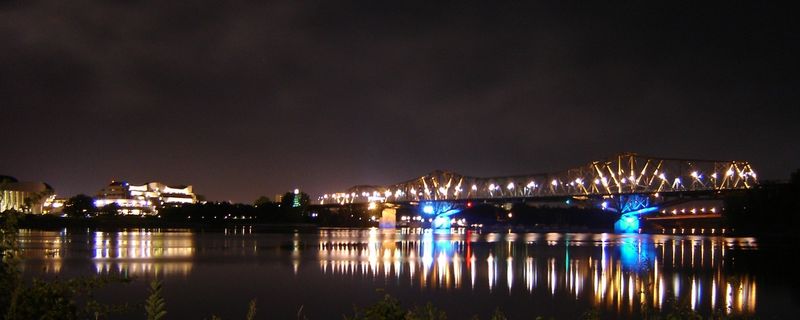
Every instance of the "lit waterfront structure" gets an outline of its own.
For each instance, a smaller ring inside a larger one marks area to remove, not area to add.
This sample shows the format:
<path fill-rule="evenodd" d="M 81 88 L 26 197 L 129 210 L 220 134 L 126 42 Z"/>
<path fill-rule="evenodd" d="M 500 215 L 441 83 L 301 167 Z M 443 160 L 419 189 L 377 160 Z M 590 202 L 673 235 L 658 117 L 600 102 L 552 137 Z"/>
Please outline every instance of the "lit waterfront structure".
<path fill-rule="evenodd" d="M 474 202 L 502 206 L 508 210 L 516 203 L 529 203 L 537 201 L 562 201 L 568 206 L 591 206 L 622 214 L 614 226 L 615 232 L 626 233 L 641 232 L 640 217 L 646 215 L 667 210 L 684 213 L 695 218 L 718 218 L 724 209 L 717 203 L 685 203 L 677 208 L 673 205 L 686 195 L 719 200 L 727 191 L 749 189 L 758 184 L 756 173 L 747 161 L 731 160 L 701 160 L 666 158 L 643 156 L 633 153 L 624 153 L 615 156 L 558 172 L 551 173 L 497 177 L 477 177 L 465 176 L 454 172 L 438 170 L 417 178 L 402 182 L 383 186 L 359 185 L 342 192 L 324 194 L 318 198 L 319 205 L 333 205 L 367 204 L 370 210 L 379 208 L 379 204 L 408 207 L 433 216 L 428 220 L 453 221 L 446 218 Z M 451 203 L 455 208 L 450 211 L 432 210 L 437 207 L 436 203 Z M 450 223 L 435 223 L 439 227 L 448 228 Z"/>
<path fill-rule="evenodd" d="M 350 203 L 436 201 L 526 198 L 607 196 L 631 194 L 666 194 L 679 192 L 718 191 L 750 188 L 758 184 L 757 175 L 748 161 L 675 159 L 643 156 L 633 153 L 625 153 L 619 155 L 555 173 L 506 176 L 502 177 L 475 177 L 462 175 L 454 172 L 438 170 L 414 179 L 389 185 L 360 185 L 352 187 L 343 192 L 328 193 L 318 197 L 319 204 Z"/>
<path fill-rule="evenodd" d="M 68 199 L 63 197 L 57 197 L 56 195 L 52 195 L 45 200 L 43 207 L 43 214 L 62 214 L 63 210 L 65 204 Z"/>
<path fill-rule="evenodd" d="M 110 184 L 99 191 L 95 199 L 95 206 L 99 208 L 111 204 L 119 205 L 121 214 L 134 215 L 156 214 L 158 206 L 162 205 L 191 204 L 198 202 L 191 185 L 185 186 L 171 186 L 158 182 L 151 182 L 140 185 L 132 185 L 123 181 L 112 181 Z"/>
<path fill-rule="evenodd" d="M 21 182 L 13 177 L 0 175 L 0 213 L 9 210 L 13 210 L 38 214 L 44 213 L 44 207 L 45 201 L 54 195 L 54 189 L 46 183 L 40 182 Z"/>

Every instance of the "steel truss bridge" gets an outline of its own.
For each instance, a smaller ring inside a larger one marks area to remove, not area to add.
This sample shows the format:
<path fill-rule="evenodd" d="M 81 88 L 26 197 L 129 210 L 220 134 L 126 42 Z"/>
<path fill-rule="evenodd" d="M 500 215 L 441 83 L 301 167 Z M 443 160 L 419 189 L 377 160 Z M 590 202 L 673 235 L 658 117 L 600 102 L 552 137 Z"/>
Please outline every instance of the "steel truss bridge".
<path fill-rule="evenodd" d="M 679 159 L 644 156 L 633 153 L 624 153 L 606 159 L 593 161 L 585 165 L 553 173 L 508 176 L 502 177 L 479 177 L 465 176 L 454 172 L 438 170 L 414 179 L 385 186 L 361 185 L 352 187 L 344 191 L 321 195 L 318 200 L 320 204 L 348 204 L 377 202 L 400 203 L 432 201 L 498 200 L 507 199 L 561 197 L 600 197 L 649 194 L 722 191 L 751 188 L 758 183 L 756 174 L 748 161 Z"/>

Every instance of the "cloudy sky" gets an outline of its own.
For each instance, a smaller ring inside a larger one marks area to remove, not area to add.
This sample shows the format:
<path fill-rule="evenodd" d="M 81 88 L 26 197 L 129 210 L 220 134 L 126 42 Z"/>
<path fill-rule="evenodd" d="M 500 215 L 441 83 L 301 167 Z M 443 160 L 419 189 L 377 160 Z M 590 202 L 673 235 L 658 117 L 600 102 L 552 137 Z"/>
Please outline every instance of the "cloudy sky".
<path fill-rule="evenodd" d="M 751 160 L 761 178 L 784 179 L 800 166 L 798 66 L 800 35 L 793 11 L 766 3 L 729 3 L 708 9 L 667 2 L 606 7 L 562 2 L 555 4 L 446 1 L 435 3 L 356 1 L 224 1 L 214 4 L 191 1 L 0 1 L 0 107 L 2 111 L 0 173 L 52 184 L 60 195 L 92 194 L 113 179 L 138 183 L 155 180 L 173 184 L 191 184 L 208 199 L 250 202 L 260 195 L 271 195 L 298 187 L 314 194 L 340 190 L 355 184 L 382 184 L 405 180 L 441 168 L 470 175 L 487 176 L 555 171 L 626 151 L 669 157 Z"/>

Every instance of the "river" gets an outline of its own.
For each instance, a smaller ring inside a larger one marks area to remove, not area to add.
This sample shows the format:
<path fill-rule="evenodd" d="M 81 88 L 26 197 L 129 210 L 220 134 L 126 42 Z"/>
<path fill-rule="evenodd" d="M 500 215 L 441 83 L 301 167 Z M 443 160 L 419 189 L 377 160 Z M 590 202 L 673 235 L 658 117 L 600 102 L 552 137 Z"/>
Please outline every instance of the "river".
<path fill-rule="evenodd" d="M 258 314 L 264 318 L 297 319 L 299 315 L 312 319 L 340 319 L 343 314 L 352 314 L 354 306 L 366 307 L 388 293 L 406 306 L 431 304 L 446 311 L 450 319 L 462 319 L 477 315 L 485 320 L 497 307 L 512 319 L 539 316 L 574 319 L 589 311 L 599 312 L 603 318 L 637 318 L 643 306 L 659 310 L 673 310 L 678 307 L 704 314 L 752 315 L 780 318 L 798 314 L 797 280 L 788 278 L 793 262 L 780 258 L 789 249 L 772 248 L 752 237 L 584 233 L 484 233 L 456 228 L 446 232 L 422 229 L 321 229 L 313 231 L 263 232 L 247 226 L 210 231 L 163 229 L 20 231 L 24 273 L 28 277 L 68 279 L 75 276 L 122 275 L 134 278 L 132 283 L 110 285 L 97 293 L 103 301 L 141 303 L 147 295 L 147 283 L 154 278 L 162 279 L 169 318 L 203 319 L 216 315 L 226 319 L 243 319 L 250 299 L 257 299 Z M 136 308 L 124 318 L 141 319 L 144 312 Z"/>

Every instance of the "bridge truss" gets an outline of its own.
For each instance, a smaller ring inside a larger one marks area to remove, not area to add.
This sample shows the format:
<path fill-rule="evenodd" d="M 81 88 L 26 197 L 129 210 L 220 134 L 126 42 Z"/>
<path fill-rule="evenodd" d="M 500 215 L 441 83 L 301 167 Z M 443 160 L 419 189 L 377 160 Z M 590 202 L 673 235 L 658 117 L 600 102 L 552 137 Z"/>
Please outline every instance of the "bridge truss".
<path fill-rule="evenodd" d="M 633 153 L 625 153 L 606 159 L 592 162 L 582 166 L 555 173 L 510 176 L 504 177 L 471 177 L 452 172 L 438 170 L 414 179 L 386 186 L 355 186 L 343 192 L 322 195 L 319 199 L 320 203 L 358 203 L 378 201 L 397 202 L 513 198 L 526 198 L 576 196 L 602 196 L 622 194 L 648 194 L 678 192 L 744 189 L 750 188 L 758 183 L 756 173 L 747 161 L 736 161 L 675 159 L 643 156 Z"/>

